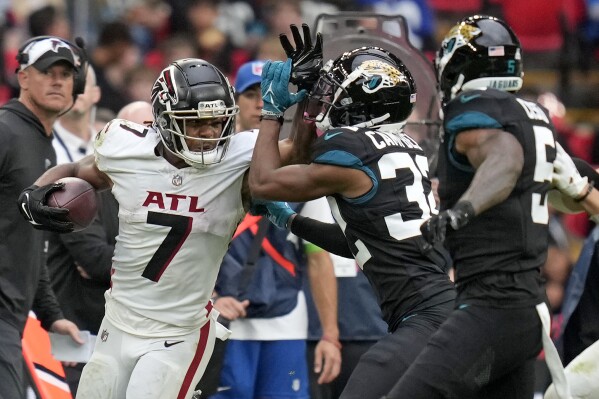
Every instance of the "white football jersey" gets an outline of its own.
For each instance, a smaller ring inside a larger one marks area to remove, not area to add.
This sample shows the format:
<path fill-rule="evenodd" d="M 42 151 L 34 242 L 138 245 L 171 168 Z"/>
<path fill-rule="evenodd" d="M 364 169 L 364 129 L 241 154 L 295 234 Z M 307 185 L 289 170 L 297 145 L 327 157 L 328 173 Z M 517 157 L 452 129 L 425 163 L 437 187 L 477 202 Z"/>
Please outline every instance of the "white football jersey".
<path fill-rule="evenodd" d="M 201 168 L 190 167 L 178 169 L 154 152 L 160 140 L 159 133 L 153 129 L 124 120 L 116 120 L 107 125 L 98 135 L 95 144 L 96 161 L 98 168 L 109 176 L 113 183 L 112 191 L 119 204 L 119 233 L 115 247 L 111 288 L 107 292 L 107 317 L 119 327 L 132 333 L 143 334 L 157 333 L 154 321 L 183 330 L 200 327 L 206 320 L 206 305 L 210 299 L 220 265 L 236 227 L 244 215 L 241 193 L 243 177 L 248 168 L 257 136 L 256 131 L 238 133 L 232 137 L 226 156 L 220 163 Z"/>

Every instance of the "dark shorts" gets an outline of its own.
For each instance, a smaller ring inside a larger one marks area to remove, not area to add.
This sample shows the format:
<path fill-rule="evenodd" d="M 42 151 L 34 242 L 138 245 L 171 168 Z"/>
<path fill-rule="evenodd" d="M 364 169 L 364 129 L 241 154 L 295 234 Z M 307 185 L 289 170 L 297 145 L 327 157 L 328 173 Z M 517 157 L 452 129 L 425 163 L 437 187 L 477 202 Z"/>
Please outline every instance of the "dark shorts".
<path fill-rule="evenodd" d="M 395 332 L 382 338 L 367 351 L 360 359 L 340 397 L 344 399 L 378 399 L 388 392 L 400 378 L 425 346 L 429 339 L 438 329 L 454 308 L 454 301 L 449 301 L 409 315 L 402 320 Z"/>
<path fill-rule="evenodd" d="M 506 399 L 531 399 L 534 394 L 534 362 L 542 347 L 542 331 L 541 322 L 534 306 L 524 308 L 506 309 L 469 305 L 456 309 L 443 325 L 431 338 L 428 344 L 387 397 L 391 398 L 430 399 Z"/>

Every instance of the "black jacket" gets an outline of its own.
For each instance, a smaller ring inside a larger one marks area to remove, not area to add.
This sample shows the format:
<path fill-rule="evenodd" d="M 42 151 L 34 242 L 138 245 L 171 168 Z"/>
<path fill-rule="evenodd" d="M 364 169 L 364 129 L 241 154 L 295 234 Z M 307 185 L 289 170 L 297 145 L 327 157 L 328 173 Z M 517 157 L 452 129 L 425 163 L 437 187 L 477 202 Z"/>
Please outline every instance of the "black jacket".
<path fill-rule="evenodd" d="M 105 304 L 104 293 L 110 286 L 110 277 L 115 241 L 118 231 L 118 204 L 109 190 L 98 194 L 98 214 L 92 224 L 84 230 L 66 234 L 51 233 L 49 237 L 48 262 L 47 263 L 52 285 L 66 318 L 72 321 L 82 330 L 87 330 L 97 335 L 103 317 Z M 81 266 L 89 276 L 89 278 L 82 277 L 76 266 Z"/>
<path fill-rule="evenodd" d="M 35 229 L 20 215 L 17 205 L 17 199 L 22 190 L 30 185 L 48 169 L 56 164 L 56 156 L 51 142 L 52 138 L 47 136 L 39 119 L 20 102 L 14 99 L 0 108 L 0 319 L 12 325 L 22 333 L 30 310 L 34 311 L 44 327 L 48 330 L 53 322 L 63 317 L 57 301 L 51 289 L 45 262 L 44 250 L 46 245 L 43 232 Z"/>

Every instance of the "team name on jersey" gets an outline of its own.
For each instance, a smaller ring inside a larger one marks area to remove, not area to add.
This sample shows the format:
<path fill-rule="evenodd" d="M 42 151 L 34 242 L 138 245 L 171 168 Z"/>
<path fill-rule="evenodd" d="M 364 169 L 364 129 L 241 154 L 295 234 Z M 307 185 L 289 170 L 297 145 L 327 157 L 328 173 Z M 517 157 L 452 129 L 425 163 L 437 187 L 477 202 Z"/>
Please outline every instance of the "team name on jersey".
<path fill-rule="evenodd" d="M 172 211 L 204 212 L 204 208 L 198 208 L 198 202 L 199 200 L 197 196 L 189 196 L 177 194 L 165 193 L 150 191 L 148 191 L 148 194 L 142 206 L 147 207 L 154 205 L 163 210 L 168 209 Z M 168 208 L 164 205 L 168 203 Z"/>
<path fill-rule="evenodd" d="M 499 80 L 490 82 L 490 87 L 495 89 L 502 90 L 518 89 L 520 84 L 520 80 L 518 79 L 507 79 L 503 80 Z"/>
<path fill-rule="evenodd" d="M 372 141 L 374 145 L 377 149 L 382 149 L 389 146 L 399 146 L 405 148 L 413 148 L 420 149 L 420 147 L 412 138 L 407 135 L 402 133 L 396 134 L 378 131 L 370 131 L 365 133 Z"/>
<path fill-rule="evenodd" d="M 530 119 L 544 121 L 545 123 L 549 123 L 548 117 L 542 109 L 538 104 L 517 98 L 517 100 L 524 109 Z"/>

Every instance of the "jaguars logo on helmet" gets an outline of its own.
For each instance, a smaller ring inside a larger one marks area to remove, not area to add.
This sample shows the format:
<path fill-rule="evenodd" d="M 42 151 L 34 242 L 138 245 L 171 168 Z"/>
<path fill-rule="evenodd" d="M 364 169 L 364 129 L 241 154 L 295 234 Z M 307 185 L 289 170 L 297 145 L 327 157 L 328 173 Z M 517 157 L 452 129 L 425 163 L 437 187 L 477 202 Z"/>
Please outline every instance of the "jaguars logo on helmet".
<path fill-rule="evenodd" d="M 320 114 L 313 118 L 319 130 L 324 131 L 331 127 L 369 127 L 383 125 L 403 124 L 412 111 L 416 97 L 416 87 L 413 77 L 403 63 L 395 55 L 384 49 L 372 46 L 358 48 L 343 54 L 334 61 L 329 61 L 323 69 L 320 77 L 310 95 L 310 99 L 313 104 L 320 104 Z"/>
<path fill-rule="evenodd" d="M 465 18 L 452 28 L 444 39 L 435 60 L 438 82 L 443 104 L 447 102 L 456 96 L 460 91 L 484 88 L 488 87 L 506 91 L 518 91 L 522 86 L 522 58 L 520 42 L 509 26 L 501 20 L 494 17 L 477 15 Z"/>

